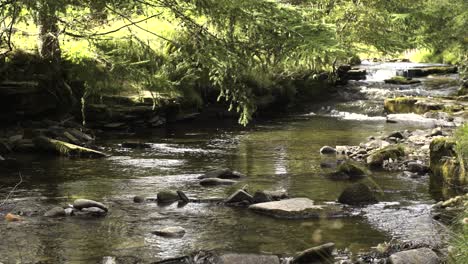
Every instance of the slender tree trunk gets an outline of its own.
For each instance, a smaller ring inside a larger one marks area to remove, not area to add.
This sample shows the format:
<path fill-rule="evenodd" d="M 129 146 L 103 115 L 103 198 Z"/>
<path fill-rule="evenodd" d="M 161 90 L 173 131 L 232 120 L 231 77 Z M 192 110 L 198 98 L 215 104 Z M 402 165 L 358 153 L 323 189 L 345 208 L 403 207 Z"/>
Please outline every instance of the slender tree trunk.
<path fill-rule="evenodd" d="M 76 100 L 74 99 L 72 91 L 69 85 L 65 82 L 63 69 L 62 68 L 62 59 L 59 38 L 60 31 L 58 26 L 58 22 L 56 4 L 54 1 L 44 0 L 39 0 L 37 3 L 37 11 L 38 41 L 38 52 L 40 56 L 44 61 L 47 66 L 45 70 L 46 78 L 43 85 L 51 95 L 55 97 L 58 107 L 61 113 L 66 113 L 72 108 Z"/>

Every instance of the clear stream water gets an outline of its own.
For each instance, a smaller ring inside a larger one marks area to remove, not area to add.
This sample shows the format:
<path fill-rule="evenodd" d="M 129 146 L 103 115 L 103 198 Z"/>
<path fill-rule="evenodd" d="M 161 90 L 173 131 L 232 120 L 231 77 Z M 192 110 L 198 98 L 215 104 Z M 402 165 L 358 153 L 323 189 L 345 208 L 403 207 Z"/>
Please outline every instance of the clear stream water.
<path fill-rule="evenodd" d="M 96 160 L 79 160 L 38 156 L 20 156 L 25 168 L 21 171 L 24 181 L 10 202 L 15 205 L 14 212 L 34 213 L 20 222 L 0 221 L 0 263 L 99 263 L 104 256 L 122 257 L 148 263 L 201 250 L 217 250 L 235 252 L 270 253 L 288 256 L 305 249 L 327 242 L 334 242 L 339 249 L 347 248 L 356 253 L 393 238 L 404 240 L 418 240 L 433 244 L 441 239 L 438 225 L 432 221 L 429 208 L 435 198 L 429 190 L 428 178 L 412 179 L 399 176 L 395 173 L 378 172 L 363 181 L 376 185 L 381 189 L 379 204 L 352 209 L 357 216 L 327 220 L 279 220 L 255 214 L 243 208 L 234 208 L 208 203 L 190 203 L 181 208 L 176 204 L 162 207 L 154 203 L 134 204 L 132 199 L 136 194 L 154 198 L 160 189 L 182 190 L 191 198 L 225 197 L 247 183 L 250 190 L 287 190 L 291 197 L 310 197 L 318 203 L 333 203 L 343 189 L 352 182 L 326 179 L 320 165 L 323 158 L 318 154 L 322 145 L 356 145 L 372 135 L 380 135 L 400 129 L 409 129 L 406 125 L 385 123 L 384 118 L 361 118 L 377 115 L 377 110 L 369 110 L 369 102 L 377 101 L 375 96 L 372 100 L 354 101 L 339 105 L 330 102 L 330 109 L 343 108 L 355 112 L 348 112 L 348 119 L 336 114 L 298 114 L 261 122 L 249 128 L 241 128 L 232 124 L 186 123 L 148 132 L 131 138 L 102 139 L 99 143 L 113 157 Z M 105 218 L 87 219 L 73 217 L 54 219 L 42 217 L 43 212 L 55 206 L 70 203 L 77 198 L 86 198 L 101 201 L 110 206 L 110 212 Z M 198 184 L 197 177 L 207 171 L 226 167 L 245 173 L 248 177 L 233 186 L 203 187 Z M 181 226 L 187 230 L 183 238 L 172 239 L 155 236 L 150 232 L 165 226 Z M 118 144 L 126 140 L 138 140 L 151 143 L 151 149 L 135 150 L 121 148 Z M 0 186 L 13 186 L 18 179 L 17 173 L 1 173 Z M 357 84 L 369 88 L 389 90 L 377 81 Z M 349 118 L 355 113 L 360 118 Z M 5 197 L 6 189 L 0 196 Z"/>

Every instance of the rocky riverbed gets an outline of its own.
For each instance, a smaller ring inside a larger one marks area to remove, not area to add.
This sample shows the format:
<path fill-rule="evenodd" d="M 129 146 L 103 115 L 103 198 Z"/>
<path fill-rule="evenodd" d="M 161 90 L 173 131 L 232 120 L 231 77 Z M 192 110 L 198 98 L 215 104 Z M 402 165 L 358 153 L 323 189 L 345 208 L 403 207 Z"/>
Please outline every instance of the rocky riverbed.
<path fill-rule="evenodd" d="M 398 113 L 384 115 L 384 101 L 389 95 L 404 96 L 431 93 L 425 85 L 430 78 L 426 77 L 412 88 L 402 88 L 397 84 L 384 84 L 382 80 L 352 81 L 340 91 L 343 100 L 312 107 L 310 114 L 297 114 L 268 121 L 262 121 L 247 129 L 189 119 L 140 133 L 122 135 L 117 127 L 112 128 L 113 133 L 97 133 L 71 120 L 31 122 L 1 132 L 2 176 L 0 180 L 0 194 L 9 198 L 0 206 L 0 215 L 6 220 L 0 223 L 0 230 L 4 238 L 0 246 L 0 262 L 9 263 L 23 258 L 26 262 L 76 263 L 308 263 L 315 261 L 345 263 L 363 262 L 374 263 L 408 263 L 408 259 L 423 258 L 425 263 L 440 263 L 448 255 L 445 224 L 452 213 L 464 205 L 464 197 L 439 203 L 451 195 L 442 189 L 442 184 L 432 185 L 431 144 L 450 137 L 464 117 L 436 110 L 418 114 Z M 457 87 L 441 85 L 433 94 L 456 91 Z M 365 69 L 370 74 L 375 73 L 371 66 Z"/>

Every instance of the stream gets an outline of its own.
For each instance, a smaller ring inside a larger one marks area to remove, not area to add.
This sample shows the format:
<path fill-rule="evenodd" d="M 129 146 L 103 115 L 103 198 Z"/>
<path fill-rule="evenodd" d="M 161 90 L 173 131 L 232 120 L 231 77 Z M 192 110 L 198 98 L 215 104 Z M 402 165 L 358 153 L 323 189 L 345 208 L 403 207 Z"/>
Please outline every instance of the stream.
<path fill-rule="evenodd" d="M 97 143 L 113 156 L 104 159 L 86 160 L 23 155 L 19 157 L 24 167 L 21 172 L 24 181 L 10 200 L 14 212 L 22 212 L 26 215 L 21 222 L 0 221 L 0 263 L 98 263 L 106 256 L 124 258 L 136 262 L 149 263 L 202 250 L 213 250 L 248 253 L 266 253 L 289 256 L 308 248 L 333 241 L 338 249 L 348 249 L 354 253 L 364 252 L 380 243 L 393 239 L 431 244 L 437 244 L 445 239 L 438 223 L 432 220 L 430 207 L 439 197 L 430 189 L 428 176 L 416 179 L 399 176 L 399 173 L 376 172 L 361 181 L 377 186 L 380 191 L 380 203 L 351 209 L 354 216 L 334 219 L 306 220 L 280 220 L 256 214 L 244 208 L 230 207 L 213 203 L 190 203 L 180 208 L 176 203 L 164 207 L 152 202 L 138 204 L 132 202 L 135 195 L 154 197 L 162 189 L 181 190 L 191 198 L 225 198 L 247 183 L 249 190 L 286 190 L 291 197 L 307 197 L 319 204 L 334 203 L 344 188 L 350 185 L 350 181 L 337 181 L 326 178 L 320 164 L 324 159 L 318 152 L 323 145 L 357 145 L 370 136 L 380 136 L 399 130 L 422 128 L 421 124 L 387 123 L 382 115 L 384 98 L 395 95 L 438 95 L 449 94 L 458 88 L 450 83 L 457 75 L 440 77 L 436 91 L 430 84 L 433 78 L 421 78 L 424 83 L 403 88 L 397 85 L 385 85 L 382 78 L 395 75 L 396 69 L 415 66 L 409 63 L 363 64 L 369 73 L 367 81 L 352 82 L 348 85 L 359 88 L 363 98 L 353 98 L 346 102 L 328 102 L 305 113 L 293 114 L 258 123 L 245 129 L 229 122 L 216 124 L 190 121 L 128 137 L 101 138 Z M 41 216 L 47 209 L 72 202 L 75 198 L 85 198 L 103 202 L 110 207 L 109 213 L 105 218 L 87 219 L 71 217 L 51 219 Z M 216 168 L 232 168 L 248 176 L 233 186 L 202 187 L 196 177 Z M 167 226 L 181 226 L 187 231 L 183 238 L 165 238 L 152 235 L 152 231 Z M 119 144 L 129 140 L 151 143 L 151 149 L 125 149 Z M 0 186 L 13 186 L 18 180 L 18 173 L 4 173 L 0 179 Z M 0 193 L 1 198 L 8 193 Z"/>

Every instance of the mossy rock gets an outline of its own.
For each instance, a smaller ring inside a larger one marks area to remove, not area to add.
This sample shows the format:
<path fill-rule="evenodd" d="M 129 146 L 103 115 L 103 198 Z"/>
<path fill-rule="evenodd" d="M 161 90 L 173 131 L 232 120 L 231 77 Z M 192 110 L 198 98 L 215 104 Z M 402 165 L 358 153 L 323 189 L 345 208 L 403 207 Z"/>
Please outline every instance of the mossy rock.
<path fill-rule="evenodd" d="M 400 76 L 396 76 L 389 79 L 384 80 L 385 83 L 392 84 L 404 85 L 408 85 L 420 83 L 422 82 L 419 80 L 415 80 L 411 78 L 407 78 Z"/>
<path fill-rule="evenodd" d="M 393 159 L 395 160 L 405 155 L 405 151 L 403 146 L 399 145 L 393 145 L 377 150 L 372 153 L 367 159 L 367 164 L 372 168 L 381 168 L 385 160 Z"/>
<path fill-rule="evenodd" d="M 345 204 L 354 205 L 360 205 L 377 203 L 378 201 L 374 194 L 374 193 L 366 184 L 362 183 L 356 183 L 346 188 L 341 194 L 338 199 L 338 202 Z"/>
<path fill-rule="evenodd" d="M 430 166 L 432 173 L 431 177 L 436 181 L 450 184 L 452 186 L 462 186 L 468 184 L 468 176 L 466 168 L 466 164 L 459 158 L 455 150 L 456 148 L 456 143 L 454 139 L 448 138 L 436 138 L 431 142 L 430 147 Z"/>
<path fill-rule="evenodd" d="M 104 157 L 108 156 L 104 153 L 94 150 L 58 140 L 52 139 L 46 137 L 40 136 L 42 137 L 36 137 L 33 141 L 35 146 L 39 149 L 56 154 L 60 156 L 74 157 L 87 158 L 97 158 Z"/>
<path fill-rule="evenodd" d="M 356 179 L 364 177 L 370 174 L 366 167 L 356 162 L 349 160 L 348 160 L 338 166 L 337 171 L 338 172 L 333 173 L 334 176 L 338 176 L 349 179 Z"/>
<path fill-rule="evenodd" d="M 458 68 L 455 66 L 438 66 L 434 67 L 425 67 L 408 69 L 407 71 L 407 75 L 411 77 L 424 77 L 433 74 L 453 74 L 458 72 Z"/>
<path fill-rule="evenodd" d="M 446 99 L 442 98 L 433 98 L 407 97 L 398 97 L 396 98 L 389 98 L 385 99 L 384 104 L 384 109 L 389 113 L 410 113 L 423 114 L 427 112 L 433 111 L 456 112 L 464 109 L 466 105 L 462 103 L 455 100 Z"/>

